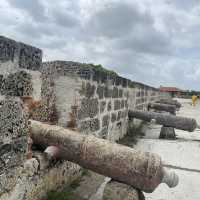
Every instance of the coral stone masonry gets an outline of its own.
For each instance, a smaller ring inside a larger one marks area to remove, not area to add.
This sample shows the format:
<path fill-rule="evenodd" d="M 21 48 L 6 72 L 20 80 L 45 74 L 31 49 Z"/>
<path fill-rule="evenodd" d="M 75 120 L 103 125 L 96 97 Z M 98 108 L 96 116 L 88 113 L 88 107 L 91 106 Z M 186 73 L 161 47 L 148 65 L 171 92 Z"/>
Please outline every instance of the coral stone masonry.
<path fill-rule="evenodd" d="M 40 49 L 18 42 L 15 41 L 2 36 L 0 36 L 0 73 L 8 73 L 13 71 L 14 69 L 21 68 L 33 70 L 39 70 L 41 66 L 42 62 L 42 52 Z"/>
<path fill-rule="evenodd" d="M 36 159 L 34 173 L 26 173 L 23 166 L 26 161 L 27 148 L 27 142 L 30 132 L 28 128 L 28 117 L 39 121 L 57 125 L 67 128 L 77 130 L 84 134 L 90 134 L 115 142 L 126 135 L 128 126 L 128 110 L 132 109 L 147 110 L 148 103 L 156 101 L 168 95 L 167 93 L 160 93 L 158 89 L 144 84 L 135 82 L 119 76 L 115 73 L 95 65 L 68 61 L 55 61 L 42 63 L 42 52 L 40 49 L 0 36 L 0 142 L 0 200 L 12 199 L 25 200 L 32 200 L 44 198 L 46 194 L 50 190 L 64 187 L 65 184 L 69 184 L 80 175 L 81 167 L 77 165 L 67 161 L 58 162 L 47 167 L 43 164 L 38 165 L 40 158 L 37 147 L 33 147 L 33 155 Z M 29 109 L 28 111 L 23 99 L 29 99 Z"/>

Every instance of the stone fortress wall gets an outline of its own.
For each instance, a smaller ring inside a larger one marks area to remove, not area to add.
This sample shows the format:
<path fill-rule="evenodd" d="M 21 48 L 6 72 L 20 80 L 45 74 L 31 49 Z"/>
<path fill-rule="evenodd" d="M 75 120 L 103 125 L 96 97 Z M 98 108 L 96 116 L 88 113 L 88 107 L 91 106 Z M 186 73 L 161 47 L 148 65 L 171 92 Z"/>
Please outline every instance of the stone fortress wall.
<path fill-rule="evenodd" d="M 45 196 L 46 192 L 63 186 L 69 184 L 81 174 L 81 167 L 77 165 L 67 161 L 58 162 L 50 166 L 40 165 L 38 169 L 32 173 L 28 173 L 24 170 L 23 165 L 26 160 L 27 148 L 27 138 L 30 133 L 28 127 L 28 118 L 34 119 L 44 122 L 60 125 L 60 126 L 77 130 L 85 134 L 93 134 L 98 137 L 107 139 L 113 142 L 117 141 L 127 133 L 128 121 L 128 109 L 135 109 L 146 110 L 148 102 L 152 102 L 164 97 L 168 97 L 168 94 L 162 94 L 155 88 L 126 79 L 108 71 L 96 68 L 92 65 L 68 61 L 55 61 L 42 63 L 42 51 L 34 47 L 0 36 L 0 141 L 0 199 L 39 199 Z M 39 106 L 28 112 L 24 103 L 24 97 L 31 97 L 36 101 L 40 102 Z M 40 152 L 34 151 L 33 156 L 37 154 L 37 160 L 40 156 Z"/>
<path fill-rule="evenodd" d="M 126 134 L 127 124 L 128 109 L 146 109 L 148 103 L 159 99 L 161 95 L 157 89 L 143 84 L 133 82 L 125 78 L 113 75 L 109 75 L 105 72 L 97 71 L 89 65 L 69 61 L 54 61 L 43 63 L 42 76 L 43 74 L 42 87 L 42 92 L 43 96 L 42 99 L 49 103 L 52 107 L 51 110 L 55 110 L 57 114 L 56 123 L 67 128 L 72 124 L 73 116 L 76 120 L 75 125 L 81 132 L 94 134 L 98 137 L 108 139 L 112 141 L 116 141 L 123 137 Z M 51 111 L 47 113 L 53 113 Z"/>

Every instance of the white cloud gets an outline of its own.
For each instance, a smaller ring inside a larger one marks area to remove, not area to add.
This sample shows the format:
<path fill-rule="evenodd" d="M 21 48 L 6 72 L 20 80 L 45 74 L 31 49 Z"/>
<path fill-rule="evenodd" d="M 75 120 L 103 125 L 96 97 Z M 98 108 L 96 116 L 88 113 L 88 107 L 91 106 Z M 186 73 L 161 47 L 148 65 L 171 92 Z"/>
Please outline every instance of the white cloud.
<path fill-rule="evenodd" d="M 0 34 L 23 42 L 28 43 L 43 49 L 45 60 L 71 60 L 83 62 L 90 62 L 99 63 L 120 73 L 134 80 L 143 82 L 154 86 L 165 85 L 171 85 L 187 89 L 188 88 L 200 90 L 200 67 L 199 63 L 200 53 L 200 2 L 196 0 L 126 0 L 122 1 L 118 0 L 61 0 L 57 1 L 51 0 L 1 0 L 0 7 Z"/>

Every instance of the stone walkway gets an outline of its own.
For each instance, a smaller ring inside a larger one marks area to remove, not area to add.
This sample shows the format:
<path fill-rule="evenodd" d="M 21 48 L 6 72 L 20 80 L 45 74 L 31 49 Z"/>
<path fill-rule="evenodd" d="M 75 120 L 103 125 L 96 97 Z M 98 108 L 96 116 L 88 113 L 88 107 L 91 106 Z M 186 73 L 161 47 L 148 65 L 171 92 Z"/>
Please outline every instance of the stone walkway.
<path fill-rule="evenodd" d="M 139 140 L 135 148 L 140 149 L 146 151 L 154 152 L 160 155 L 165 163 L 166 164 L 179 175 L 179 185 L 172 189 L 168 188 L 165 184 L 161 184 L 153 193 L 149 194 L 145 194 L 147 200 L 200 200 L 200 188 L 199 190 L 200 182 L 200 130 L 198 129 L 191 133 L 185 131 L 175 130 L 178 140 L 162 140 L 158 139 L 161 126 L 155 125 L 149 125 L 144 138 Z M 177 115 L 182 116 L 195 118 L 200 125 L 200 103 L 195 107 L 191 107 L 190 100 L 182 99 L 178 99 L 183 105 Z"/>

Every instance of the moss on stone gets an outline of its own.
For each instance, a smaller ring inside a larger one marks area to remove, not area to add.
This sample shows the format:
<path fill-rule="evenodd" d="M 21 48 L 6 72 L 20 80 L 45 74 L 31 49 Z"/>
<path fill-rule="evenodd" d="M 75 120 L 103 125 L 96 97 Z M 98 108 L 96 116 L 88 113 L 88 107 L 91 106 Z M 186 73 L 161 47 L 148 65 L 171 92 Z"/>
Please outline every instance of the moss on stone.
<path fill-rule="evenodd" d="M 46 200 L 77 200 L 75 193 L 74 195 L 75 190 L 79 187 L 81 182 L 83 178 L 83 176 L 91 176 L 88 170 L 83 168 L 81 170 L 81 177 L 78 178 L 72 182 L 70 186 L 66 186 L 62 191 L 51 191 L 47 193 L 47 197 Z"/>
<path fill-rule="evenodd" d="M 127 134 L 126 136 L 119 141 L 119 143 L 130 147 L 133 147 L 133 145 L 137 144 L 138 138 L 140 138 L 144 136 L 143 127 L 145 126 L 146 122 L 141 122 L 139 126 L 136 126 L 131 120 L 128 125 Z"/>
<path fill-rule="evenodd" d="M 111 70 L 109 70 L 103 67 L 101 64 L 97 65 L 90 63 L 91 64 L 86 64 L 86 66 L 91 68 L 95 70 L 96 71 L 100 72 L 105 73 L 110 76 L 113 77 L 119 76 L 118 75 L 115 71 Z"/>
<path fill-rule="evenodd" d="M 74 195 L 74 190 L 78 187 L 80 186 L 81 178 L 81 177 L 72 182 L 70 186 L 65 187 L 62 191 L 51 191 L 47 193 L 47 197 L 46 200 L 75 200 Z"/>
<path fill-rule="evenodd" d="M 61 192 L 53 191 L 49 192 L 47 195 L 47 200 L 73 200 L 72 197 L 73 199 L 73 194 L 72 189 L 68 189 L 66 190 Z"/>

